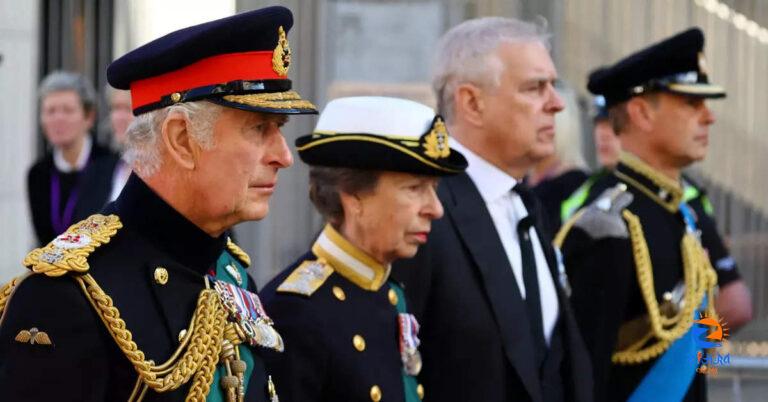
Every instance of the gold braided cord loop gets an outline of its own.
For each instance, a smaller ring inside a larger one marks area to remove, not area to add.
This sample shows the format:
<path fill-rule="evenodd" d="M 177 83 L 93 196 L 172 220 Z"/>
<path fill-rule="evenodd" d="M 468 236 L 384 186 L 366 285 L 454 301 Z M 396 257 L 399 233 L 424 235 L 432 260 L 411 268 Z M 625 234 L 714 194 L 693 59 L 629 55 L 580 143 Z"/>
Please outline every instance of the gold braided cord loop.
<path fill-rule="evenodd" d="M 5 308 L 13 292 L 20 282 L 25 279 L 29 275 L 22 275 L 12 279 L 10 282 L 9 282 L 0 287 L 0 321 L 3 316 L 5 311 Z"/>
<path fill-rule="evenodd" d="M 142 380 L 147 386 L 158 392 L 172 391 L 187 383 L 194 375 L 194 381 L 186 400 L 204 401 L 213 379 L 214 370 L 217 363 L 227 314 L 214 290 L 206 289 L 200 292 L 190 328 L 192 332 L 186 337 L 189 341 L 182 344 L 183 354 L 175 353 L 169 361 L 159 366 L 149 360 L 145 360 L 145 356 L 132 339 L 132 335 L 111 299 L 88 273 L 75 278 L 104 323 L 118 346 L 132 364 Z"/>
<path fill-rule="evenodd" d="M 89 268 L 87 258 L 98 247 L 109 242 L 111 238 L 123 226 L 118 216 L 112 215 L 107 216 L 96 214 L 69 227 L 67 231 L 59 236 L 44 247 L 35 249 L 24 258 L 23 264 L 35 273 L 41 273 L 51 277 L 61 276 L 69 272 L 78 273 L 86 273 Z"/>
<path fill-rule="evenodd" d="M 681 242 L 685 289 L 682 309 L 673 317 L 664 317 L 661 313 L 655 293 L 653 270 L 648 247 L 639 217 L 625 209 L 622 214 L 628 225 L 633 251 L 638 282 L 647 309 L 651 327 L 651 335 L 623 350 L 614 353 L 611 360 L 616 364 L 638 364 L 657 357 L 669 347 L 671 343 L 686 333 L 693 326 L 694 314 L 706 291 L 708 295 L 708 313 L 714 316 L 713 299 L 713 290 L 717 282 L 716 274 L 710 263 L 705 251 L 693 234 L 686 233 Z M 651 338 L 655 338 L 656 342 L 649 346 L 643 347 Z"/>
<path fill-rule="evenodd" d="M 232 254 L 246 267 L 250 266 L 251 262 L 249 255 L 236 244 L 228 237 L 226 246 L 228 251 Z"/>

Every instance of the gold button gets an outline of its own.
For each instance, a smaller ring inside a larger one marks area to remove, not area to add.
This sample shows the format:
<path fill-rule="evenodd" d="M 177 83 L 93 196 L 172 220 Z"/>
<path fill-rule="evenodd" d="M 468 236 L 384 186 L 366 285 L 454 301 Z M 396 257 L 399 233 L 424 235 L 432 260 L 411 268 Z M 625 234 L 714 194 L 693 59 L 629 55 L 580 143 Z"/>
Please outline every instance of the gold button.
<path fill-rule="evenodd" d="M 416 392 L 417 390 L 417 394 L 420 400 L 423 400 L 424 396 L 424 388 L 422 384 L 418 384 L 417 387 Z"/>
<path fill-rule="evenodd" d="M 373 385 L 370 390 L 370 396 L 372 401 L 377 402 L 381 401 L 382 397 L 382 393 L 378 385 Z"/>
<path fill-rule="evenodd" d="M 366 346 L 364 338 L 360 335 L 354 335 L 353 340 L 353 344 L 354 348 L 360 352 L 364 351 Z"/>
<path fill-rule="evenodd" d="M 344 290 L 337 286 L 332 287 L 332 291 L 334 295 L 338 300 L 343 301 L 347 298 L 346 297 Z"/>
<path fill-rule="evenodd" d="M 389 302 L 393 305 L 397 305 L 398 301 L 398 297 L 396 292 L 392 289 L 391 288 L 388 292 L 388 294 Z"/>
<path fill-rule="evenodd" d="M 175 103 L 179 102 L 181 99 L 181 94 L 177 92 L 175 92 L 171 94 L 171 100 Z"/>
<path fill-rule="evenodd" d="M 157 284 L 164 285 L 168 282 L 169 276 L 168 272 L 165 268 L 161 267 L 157 267 L 154 272 L 154 278 Z"/>
<path fill-rule="evenodd" d="M 187 330 L 185 329 L 183 329 L 179 332 L 178 337 L 179 342 L 182 342 L 187 334 Z"/>

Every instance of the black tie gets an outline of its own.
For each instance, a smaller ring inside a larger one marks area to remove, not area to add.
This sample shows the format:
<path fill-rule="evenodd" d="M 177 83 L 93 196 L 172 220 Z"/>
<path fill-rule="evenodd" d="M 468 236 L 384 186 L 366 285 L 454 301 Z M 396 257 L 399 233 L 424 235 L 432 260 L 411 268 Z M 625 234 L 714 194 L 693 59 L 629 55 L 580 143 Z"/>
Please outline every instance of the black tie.
<path fill-rule="evenodd" d="M 546 349 L 543 332 L 542 316 L 540 296 L 537 274 L 536 261 L 529 230 L 534 224 L 534 211 L 529 205 L 533 206 L 532 200 L 533 194 L 522 184 L 517 184 L 513 190 L 520 195 L 528 210 L 528 215 L 520 220 L 517 227 L 518 238 L 520 247 L 523 272 L 523 280 L 526 294 L 525 303 L 534 342 L 536 348 L 537 360 L 540 364 L 543 362 Z"/>

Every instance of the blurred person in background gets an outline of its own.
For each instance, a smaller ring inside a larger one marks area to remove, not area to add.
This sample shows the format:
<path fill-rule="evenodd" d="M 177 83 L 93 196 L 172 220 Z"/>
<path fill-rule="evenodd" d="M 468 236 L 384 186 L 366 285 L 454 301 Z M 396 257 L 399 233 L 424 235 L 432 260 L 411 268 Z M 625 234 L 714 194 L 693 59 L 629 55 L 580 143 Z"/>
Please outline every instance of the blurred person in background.
<path fill-rule="evenodd" d="M 131 172 L 130 164 L 126 161 L 124 153 L 126 145 L 126 131 L 134 117 L 132 112 L 130 91 L 115 89 L 111 86 L 107 86 L 107 96 L 110 110 L 109 119 L 112 136 L 112 145 L 115 150 L 121 154 L 121 158 L 116 165 L 113 177 L 113 182 L 110 200 L 116 199 L 126 183 Z"/>
<path fill-rule="evenodd" d="M 594 109 L 593 128 L 592 132 L 598 165 L 598 169 L 594 172 L 577 188 L 565 198 L 559 206 L 557 222 L 558 222 L 558 229 L 561 224 L 569 219 L 578 209 L 582 207 L 589 194 L 594 183 L 608 173 L 618 162 L 621 151 L 620 139 L 616 134 L 608 117 L 608 112 L 605 102 L 605 98 L 601 95 L 596 95 L 593 100 Z"/>
<path fill-rule="evenodd" d="M 428 241 L 432 221 L 443 216 L 443 209 L 436 193 L 439 177 L 461 173 L 468 164 L 462 155 L 449 147 L 449 137 L 442 120 L 431 108 L 409 100 L 384 97 L 351 97 L 332 100 L 321 115 L 314 133 L 298 138 L 298 154 L 310 167 L 310 198 L 327 223 L 311 250 L 271 281 L 261 292 L 262 298 L 286 344 L 286 351 L 268 362 L 284 402 L 341 401 L 383 401 L 418 402 L 428 392 L 415 380 L 422 364 L 419 352 L 418 323 L 410 311 L 402 286 L 390 273 L 392 261 L 413 257 L 419 247 Z"/>
<path fill-rule="evenodd" d="M 526 181 L 536 195 L 541 201 L 546 220 L 544 225 L 552 238 L 560 227 L 561 204 L 578 188 L 588 179 L 587 166 L 582 153 L 582 125 L 576 93 L 571 88 L 558 88 L 558 92 L 565 103 L 565 107 L 563 111 L 555 115 L 555 152 L 537 163 L 527 176 Z"/>
<path fill-rule="evenodd" d="M 96 143 L 90 133 L 95 117 L 95 92 L 92 85 L 82 74 L 64 71 L 55 71 L 44 78 L 39 88 L 40 121 L 44 135 L 51 149 L 30 168 L 27 179 L 28 195 L 33 224 L 38 244 L 43 245 L 64 231 L 72 224 L 98 211 L 108 202 L 112 186 L 112 174 L 119 159 L 116 154 Z"/>

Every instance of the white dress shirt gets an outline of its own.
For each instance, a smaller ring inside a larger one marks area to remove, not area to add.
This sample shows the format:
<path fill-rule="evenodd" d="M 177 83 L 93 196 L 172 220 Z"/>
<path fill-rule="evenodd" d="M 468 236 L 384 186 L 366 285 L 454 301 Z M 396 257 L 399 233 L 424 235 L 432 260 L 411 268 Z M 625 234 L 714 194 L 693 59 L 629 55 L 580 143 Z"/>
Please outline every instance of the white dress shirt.
<path fill-rule="evenodd" d="M 522 297 L 526 298 L 526 291 L 523 280 L 522 259 L 517 228 L 518 222 L 529 214 L 520 196 L 512 190 L 518 181 L 468 149 L 452 138 L 451 147 L 462 153 L 466 158 L 469 164 L 466 172 L 474 183 L 486 205 L 509 261 Z M 541 301 L 543 331 L 546 343 L 549 344 L 559 312 L 559 308 L 554 280 L 552 276 L 539 239 L 535 229 L 531 227 L 529 231 L 532 243 L 536 264 Z"/>
<path fill-rule="evenodd" d="M 82 170 L 87 164 L 92 148 L 92 141 L 90 135 L 86 135 L 80 151 L 78 155 L 78 158 L 74 166 L 68 163 L 63 155 L 63 151 L 54 147 L 53 152 L 53 161 L 56 169 L 63 173 L 69 173 Z"/>

